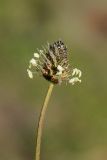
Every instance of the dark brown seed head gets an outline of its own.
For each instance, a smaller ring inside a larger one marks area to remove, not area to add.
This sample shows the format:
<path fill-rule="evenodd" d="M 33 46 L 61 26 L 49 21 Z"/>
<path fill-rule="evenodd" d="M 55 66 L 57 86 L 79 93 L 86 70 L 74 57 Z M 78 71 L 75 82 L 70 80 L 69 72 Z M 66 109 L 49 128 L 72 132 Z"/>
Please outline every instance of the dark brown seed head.
<path fill-rule="evenodd" d="M 48 46 L 48 51 L 47 49 L 46 56 L 49 61 L 50 61 L 50 65 L 47 61 L 45 62 L 43 67 L 44 69 L 43 75 L 45 78 L 46 79 L 54 83 L 58 83 L 59 79 L 58 80 L 58 76 L 55 75 L 59 72 L 57 66 L 58 68 L 58 65 L 63 67 L 64 69 L 62 73 L 66 71 L 66 73 L 68 69 L 67 67 L 68 63 L 67 58 L 67 48 L 61 40 L 60 40 L 56 42 L 55 42 L 52 44 Z"/>

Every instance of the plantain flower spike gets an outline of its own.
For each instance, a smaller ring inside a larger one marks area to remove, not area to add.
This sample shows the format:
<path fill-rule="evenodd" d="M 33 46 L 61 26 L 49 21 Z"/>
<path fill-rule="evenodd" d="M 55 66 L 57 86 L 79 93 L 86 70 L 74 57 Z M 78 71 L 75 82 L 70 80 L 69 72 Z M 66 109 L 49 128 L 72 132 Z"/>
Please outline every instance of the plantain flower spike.
<path fill-rule="evenodd" d="M 44 77 L 44 78 L 52 83 L 56 84 L 60 84 L 64 81 L 72 84 L 73 86 L 76 82 L 80 82 L 81 84 L 81 79 L 82 73 L 79 69 L 70 67 L 68 60 L 67 48 L 61 40 L 57 41 L 52 44 L 48 44 L 48 45 L 45 49 L 43 46 L 43 50 L 39 50 L 38 48 L 38 53 L 34 53 L 34 54 L 33 58 L 29 61 L 29 68 L 27 70 L 29 78 L 33 78 L 36 73 L 40 73 L 38 74 Z"/>

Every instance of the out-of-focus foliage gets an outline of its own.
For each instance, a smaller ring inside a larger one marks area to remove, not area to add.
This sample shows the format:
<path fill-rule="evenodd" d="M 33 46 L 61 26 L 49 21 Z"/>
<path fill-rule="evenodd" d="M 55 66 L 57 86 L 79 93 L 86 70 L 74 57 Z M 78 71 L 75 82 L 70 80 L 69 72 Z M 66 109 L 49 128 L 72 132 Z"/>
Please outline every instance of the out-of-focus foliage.
<path fill-rule="evenodd" d="M 68 0 L 64 1 L 50 0 L 0 0 L 0 160 L 29 160 L 34 159 L 35 145 L 35 132 L 40 111 L 48 85 L 46 81 L 40 77 L 35 78 L 34 80 L 30 80 L 27 76 L 26 70 L 28 66 L 28 62 L 34 52 L 43 45 L 46 45 L 47 41 L 52 42 L 60 38 L 67 44 L 69 53 L 69 58 L 71 65 L 79 68 L 83 71 L 82 84 L 73 86 L 67 85 L 56 86 L 54 89 L 53 95 L 51 99 L 47 113 L 43 137 L 42 150 L 42 159 L 47 160 L 66 160 L 70 159 L 77 160 L 103 160 L 107 159 L 107 78 L 107 59 L 107 2 L 103 0 L 102 1 L 92 0 Z"/>

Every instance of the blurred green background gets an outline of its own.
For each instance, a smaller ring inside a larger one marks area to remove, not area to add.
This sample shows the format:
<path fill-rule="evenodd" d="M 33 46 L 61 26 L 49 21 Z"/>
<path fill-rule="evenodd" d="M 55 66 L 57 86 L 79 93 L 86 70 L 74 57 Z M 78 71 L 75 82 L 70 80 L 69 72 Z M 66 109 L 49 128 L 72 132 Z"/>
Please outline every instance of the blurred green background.
<path fill-rule="evenodd" d="M 0 160 L 34 160 L 36 130 L 37 126 L 38 118 L 49 83 L 40 77 L 30 80 L 27 75 L 26 70 L 28 66 L 28 63 L 37 47 L 40 49 L 42 45 L 46 45 L 47 41 L 51 43 L 61 38 L 68 46 L 69 60 L 71 65 L 82 70 L 83 74 L 82 79 L 82 84 L 76 85 L 75 86 L 67 85 L 55 86 L 49 105 L 47 113 L 42 142 L 41 160 L 107 160 L 107 72 L 107 1 L 103 0 L 53 0 L 0 0 Z"/>

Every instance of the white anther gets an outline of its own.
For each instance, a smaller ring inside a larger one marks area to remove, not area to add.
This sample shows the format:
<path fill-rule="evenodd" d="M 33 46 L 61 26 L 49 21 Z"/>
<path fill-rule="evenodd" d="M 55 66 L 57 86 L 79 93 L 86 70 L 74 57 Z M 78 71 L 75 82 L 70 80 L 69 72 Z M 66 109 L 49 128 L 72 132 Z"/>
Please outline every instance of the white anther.
<path fill-rule="evenodd" d="M 59 64 L 57 68 L 59 71 L 60 72 L 61 72 L 65 69 L 61 66 Z"/>
<path fill-rule="evenodd" d="M 28 68 L 27 70 L 29 78 L 33 79 L 31 78 L 33 78 L 33 74 Z"/>
<path fill-rule="evenodd" d="M 37 66 L 37 62 L 33 57 L 30 61 L 30 64 L 33 66 Z"/>
<path fill-rule="evenodd" d="M 63 70 L 65 69 L 61 66 L 59 65 L 57 66 L 58 72 L 57 71 L 56 75 L 61 75 Z"/>
<path fill-rule="evenodd" d="M 78 75 L 79 79 L 81 77 L 82 73 L 79 69 L 75 68 L 74 70 L 73 68 L 72 76 L 77 75 Z"/>
<path fill-rule="evenodd" d="M 39 58 L 40 57 L 38 53 L 34 53 L 34 57 L 37 58 Z"/>
<path fill-rule="evenodd" d="M 81 80 L 79 78 L 75 77 L 71 79 L 70 78 L 69 83 L 71 83 L 73 86 L 76 82 L 80 82 L 81 84 Z"/>

